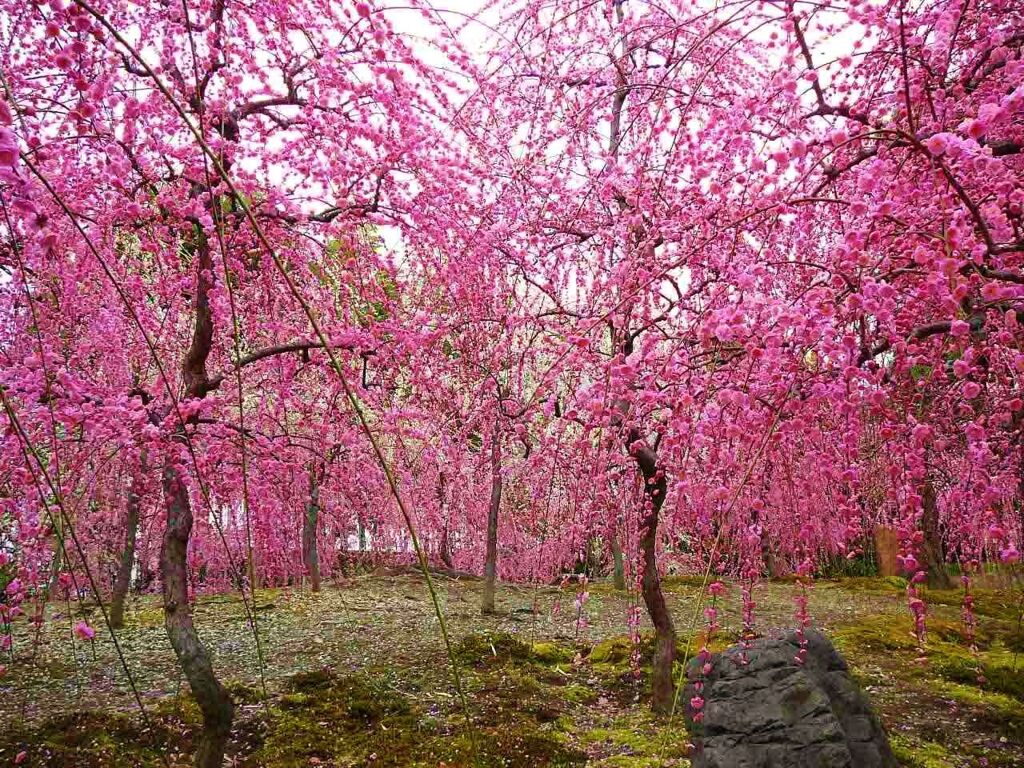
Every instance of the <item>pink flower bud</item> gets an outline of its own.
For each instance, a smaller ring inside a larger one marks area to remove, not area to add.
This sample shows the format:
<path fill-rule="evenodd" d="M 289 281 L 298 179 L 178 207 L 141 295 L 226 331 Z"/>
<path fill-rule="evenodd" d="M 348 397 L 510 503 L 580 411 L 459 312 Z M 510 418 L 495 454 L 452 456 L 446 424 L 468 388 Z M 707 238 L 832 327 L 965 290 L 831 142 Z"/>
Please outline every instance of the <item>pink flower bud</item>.
<path fill-rule="evenodd" d="M 925 145 L 931 155 L 938 157 L 942 156 L 947 150 L 949 146 L 950 135 L 946 133 L 939 133 L 930 137 L 926 140 Z"/>

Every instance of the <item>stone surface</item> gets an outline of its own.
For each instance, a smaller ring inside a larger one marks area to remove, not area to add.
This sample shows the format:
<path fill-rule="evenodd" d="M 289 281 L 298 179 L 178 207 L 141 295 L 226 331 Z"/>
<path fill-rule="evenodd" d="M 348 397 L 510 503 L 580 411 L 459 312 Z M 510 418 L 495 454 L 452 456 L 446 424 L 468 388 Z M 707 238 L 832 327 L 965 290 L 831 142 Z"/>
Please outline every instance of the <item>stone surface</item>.
<path fill-rule="evenodd" d="M 850 676 L 846 664 L 827 638 L 817 630 L 807 630 L 807 659 L 802 666 L 794 661 L 800 646 L 795 632 L 755 640 L 746 652 L 747 664 L 742 664 L 743 649 L 736 645 L 712 657 L 710 674 L 703 676 L 704 722 L 694 725 L 688 703 L 687 715 L 697 748 L 692 760 L 693 768 L 898 768 L 884 731 L 872 711 L 866 696 Z M 698 671 L 695 665 L 690 668 L 691 680 L 683 695 L 687 703 L 696 694 L 692 683 Z"/>

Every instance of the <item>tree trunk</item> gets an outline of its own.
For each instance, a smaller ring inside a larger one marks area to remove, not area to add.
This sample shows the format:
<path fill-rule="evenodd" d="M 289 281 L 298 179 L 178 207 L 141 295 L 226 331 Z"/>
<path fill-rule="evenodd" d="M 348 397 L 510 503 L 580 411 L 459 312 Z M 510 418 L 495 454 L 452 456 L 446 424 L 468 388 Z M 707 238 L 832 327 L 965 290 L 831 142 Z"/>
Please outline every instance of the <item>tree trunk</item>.
<path fill-rule="evenodd" d="M 671 713 L 675 698 L 672 671 L 676 650 L 676 633 L 661 587 L 657 561 L 657 531 L 660 510 L 664 502 L 667 489 L 667 482 L 663 472 L 657 465 L 657 454 L 642 438 L 638 431 L 630 430 L 630 445 L 642 444 L 632 452 L 645 481 L 644 489 L 645 508 L 640 531 L 640 548 L 642 556 L 642 570 L 641 591 L 649 615 L 656 632 L 655 647 L 652 663 L 652 709 L 658 713 Z"/>
<path fill-rule="evenodd" d="M 187 490 L 177 470 L 168 458 L 164 466 L 163 481 L 167 519 L 160 557 L 166 632 L 203 717 L 203 725 L 195 755 L 195 765 L 199 768 L 221 768 L 226 744 L 230 734 L 234 712 L 233 701 L 214 674 L 210 658 L 194 627 L 188 596 L 187 552 L 193 517 Z"/>
<path fill-rule="evenodd" d="M 874 527 L 873 536 L 876 564 L 879 577 L 893 577 L 899 574 L 897 557 L 899 550 L 897 533 L 895 529 L 890 526 L 879 524 Z"/>
<path fill-rule="evenodd" d="M 438 507 L 444 518 L 444 523 L 441 540 L 439 546 L 439 557 L 444 566 L 449 569 L 454 569 L 449 530 L 450 520 L 449 522 L 445 501 L 445 485 L 446 479 L 443 472 L 439 474 L 437 495 L 438 501 Z"/>
<path fill-rule="evenodd" d="M 626 589 L 624 559 L 618 529 L 613 529 L 610 535 L 610 547 L 613 560 L 613 585 L 616 590 L 623 591 L 627 590 Z"/>
<path fill-rule="evenodd" d="M 491 464 L 492 476 L 491 493 L 488 510 L 487 527 L 486 554 L 484 573 L 485 580 L 482 603 L 482 613 L 490 614 L 495 612 L 495 593 L 497 570 L 497 544 L 499 515 L 502 492 L 501 453 L 500 434 L 496 425 L 492 438 L 491 453 Z"/>
<path fill-rule="evenodd" d="M 170 457 L 164 461 L 162 481 L 167 517 L 160 558 L 166 632 L 203 717 L 203 726 L 195 754 L 196 768 L 221 768 L 234 714 L 233 701 L 214 674 L 210 658 L 195 629 L 188 597 L 188 572 L 187 556 L 193 518 L 187 487 Z M 209 298 L 212 282 L 212 259 L 206 233 L 200 228 L 187 243 L 196 257 L 196 284 L 193 337 L 182 363 L 182 377 L 185 390 L 183 399 L 202 399 L 209 392 L 210 382 L 206 369 L 206 362 L 212 347 L 213 321 Z"/>
<path fill-rule="evenodd" d="M 312 591 L 319 592 L 321 588 L 321 578 L 318 559 L 317 536 L 318 520 L 320 508 L 319 503 L 319 484 L 316 474 L 315 466 L 311 466 L 309 472 L 309 499 L 303 521 L 302 536 L 302 552 L 303 564 L 309 577 Z"/>
<path fill-rule="evenodd" d="M 447 569 L 454 569 L 449 531 L 447 523 L 442 532 L 442 536 L 439 548 L 439 556 L 442 563 Z"/>
<path fill-rule="evenodd" d="M 48 589 L 51 595 L 56 595 L 59 587 L 59 579 L 60 573 L 64 570 L 63 553 L 64 544 L 63 539 L 62 521 L 59 515 L 53 517 L 54 545 L 54 553 L 50 568 L 50 576 Z"/>
<path fill-rule="evenodd" d="M 922 493 L 922 503 L 923 511 L 921 524 L 924 537 L 921 550 L 922 564 L 927 568 L 927 583 L 929 587 L 937 589 L 952 589 L 952 581 L 946 566 L 944 551 L 939 525 L 936 493 L 931 478 L 926 478 Z"/>
<path fill-rule="evenodd" d="M 130 479 L 127 493 L 125 535 L 124 543 L 113 588 L 109 617 L 111 628 L 123 628 L 125 600 L 130 587 L 132 570 L 134 566 L 137 534 L 140 520 L 140 504 L 139 487 L 141 478 L 134 473 Z"/>
<path fill-rule="evenodd" d="M 672 670 L 675 654 L 675 631 L 662 591 L 657 565 L 657 530 L 659 513 L 667 490 L 667 482 L 662 471 L 657 467 L 657 449 L 650 446 L 637 428 L 625 429 L 627 451 L 634 457 L 645 481 L 644 489 L 645 509 L 640 525 L 640 549 L 642 556 L 641 590 L 647 610 L 656 631 L 656 645 L 652 662 L 652 707 L 655 712 L 667 713 L 672 710 L 675 698 Z M 609 152 L 614 158 L 618 158 L 621 136 L 622 116 L 628 91 L 625 87 L 617 87 L 612 101 Z M 637 335 L 623 328 L 622 345 L 622 359 L 626 361 L 632 353 Z M 621 400 L 615 404 L 621 415 L 611 423 L 617 426 L 623 426 L 629 410 L 629 401 Z M 634 228 L 634 242 L 638 244 L 646 240 L 645 226 Z M 621 25 L 624 20 L 623 3 L 617 2 L 615 6 L 616 21 Z M 616 86 L 625 86 L 627 80 L 625 70 L 620 69 L 617 74 Z M 625 214 L 628 207 L 621 196 L 619 202 L 620 211 Z M 654 246 L 647 244 L 648 255 L 654 256 Z M 611 340 L 615 343 L 615 330 L 613 326 Z M 625 49 L 624 40 L 620 48 Z"/>

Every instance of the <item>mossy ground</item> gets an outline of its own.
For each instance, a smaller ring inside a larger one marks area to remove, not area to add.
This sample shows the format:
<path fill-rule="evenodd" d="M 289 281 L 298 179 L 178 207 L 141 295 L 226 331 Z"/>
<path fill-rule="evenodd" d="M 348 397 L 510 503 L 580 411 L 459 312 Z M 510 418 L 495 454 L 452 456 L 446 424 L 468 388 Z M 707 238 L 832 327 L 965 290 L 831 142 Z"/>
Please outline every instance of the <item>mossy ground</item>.
<path fill-rule="evenodd" d="M 364 577 L 316 594 L 281 589 L 256 595 L 264 658 L 264 680 L 239 600 L 229 595 L 200 599 L 196 611 L 199 628 L 239 708 L 228 756 L 236 768 L 321 766 L 469 766 L 496 767 L 588 766 L 629 768 L 687 765 L 688 738 L 681 718 L 655 718 L 647 707 L 648 657 L 653 641 L 648 627 L 640 637 L 641 664 L 634 668 L 624 617 L 637 598 L 592 585 L 584 624 L 573 611 L 553 610 L 554 604 L 572 605 L 572 597 L 550 588 L 505 588 L 501 594 L 502 615 L 479 616 L 477 584 L 444 581 L 441 592 L 471 713 L 468 727 L 422 584 L 413 577 Z M 918 666 L 901 580 L 853 578 L 816 584 L 810 600 L 815 623 L 833 637 L 880 712 L 902 763 L 913 768 L 1024 766 L 1024 676 L 1017 594 L 979 590 L 977 655 L 967 651 L 957 593 L 929 593 L 928 664 Z M 201 718 L 177 673 L 154 600 L 138 600 L 121 639 L 149 718 L 144 723 L 133 705 L 109 640 L 70 649 L 66 623 L 48 622 L 36 646 L 25 632 L 16 635 L 15 660 L 0 684 L 0 766 L 25 748 L 27 767 L 187 766 Z M 761 626 L 791 626 L 793 584 L 767 584 L 757 593 Z M 684 649 L 694 653 L 702 638 L 687 631 L 699 582 L 678 578 L 667 585 Z M 739 628 L 738 593 L 734 588 L 720 603 L 722 625 L 715 647 L 734 641 Z"/>

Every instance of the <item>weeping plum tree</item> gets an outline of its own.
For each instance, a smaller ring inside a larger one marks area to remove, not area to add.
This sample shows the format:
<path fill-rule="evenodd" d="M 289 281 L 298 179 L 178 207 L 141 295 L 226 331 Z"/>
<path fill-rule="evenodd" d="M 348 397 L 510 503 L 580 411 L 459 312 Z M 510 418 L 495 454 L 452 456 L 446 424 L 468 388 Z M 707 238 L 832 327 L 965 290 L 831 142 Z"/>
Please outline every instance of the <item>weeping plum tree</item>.
<path fill-rule="evenodd" d="M 480 152 L 504 169 L 488 221 L 528 292 L 548 299 L 542 314 L 572 318 L 574 333 L 565 339 L 594 385 L 580 388 L 576 412 L 596 429 L 626 427 L 622 438 L 644 481 L 647 531 L 667 509 L 673 531 L 685 531 L 716 568 L 722 552 L 752 538 L 751 558 L 771 551 L 775 568 L 794 568 L 811 552 L 849 552 L 863 532 L 859 499 L 870 492 L 861 473 L 864 424 L 878 425 L 897 484 L 869 514 L 877 521 L 898 521 L 907 575 L 918 577 L 921 540 L 933 541 L 937 518 L 953 514 L 970 534 L 959 548 L 975 560 L 984 541 L 998 541 L 999 558 L 1018 557 L 1002 525 L 986 534 L 1013 494 L 1013 434 L 989 423 L 977 392 L 989 390 L 998 424 L 1020 424 L 1011 417 L 1020 402 L 1009 372 L 1016 360 L 1020 192 L 1020 86 L 1016 72 L 1021 44 L 1012 31 L 1020 12 L 999 18 L 993 9 L 932 2 L 912 11 L 897 2 L 816 9 L 779 1 L 725 15 L 698 6 L 568 2 L 510 15 L 503 39 L 516 41 L 496 54 L 479 97 L 461 112 Z M 926 450 L 937 439 L 946 467 L 981 460 L 985 476 L 965 475 L 920 517 Z M 945 383 L 939 411 L 961 424 L 924 424 L 914 402 L 914 372 L 931 360 Z M 834 57 L 822 42 L 849 28 L 859 55 Z M 997 199 L 986 205 L 984 173 L 997 180 Z M 992 39 L 969 32 L 995 22 L 999 31 Z M 642 413 L 652 420 L 649 434 L 634 431 Z M 650 600 L 652 623 L 667 626 Z M 954 437 L 966 424 L 967 442 Z"/>

